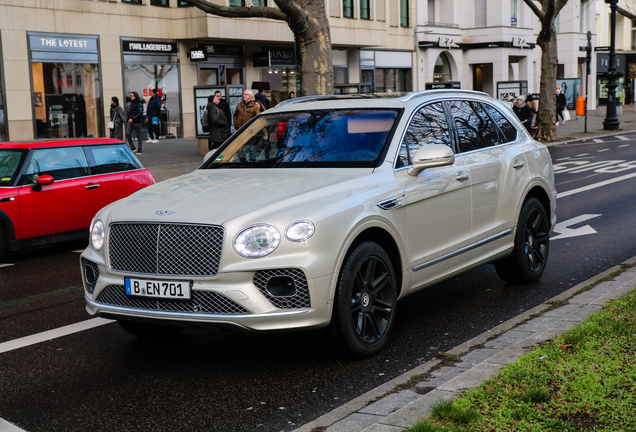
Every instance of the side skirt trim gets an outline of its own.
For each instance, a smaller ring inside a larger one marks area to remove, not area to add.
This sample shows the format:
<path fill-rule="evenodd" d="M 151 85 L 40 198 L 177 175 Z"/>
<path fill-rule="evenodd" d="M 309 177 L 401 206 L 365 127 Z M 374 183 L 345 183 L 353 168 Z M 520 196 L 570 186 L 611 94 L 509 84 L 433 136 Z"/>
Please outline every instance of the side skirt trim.
<path fill-rule="evenodd" d="M 412 270 L 416 272 L 449 259 L 453 258 L 464 253 L 468 252 L 492 242 L 500 239 L 512 234 L 513 229 L 511 228 L 504 231 L 500 232 L 480 241 L 464 247 L 429 261 L 423 263 L 413 267 Z"/>

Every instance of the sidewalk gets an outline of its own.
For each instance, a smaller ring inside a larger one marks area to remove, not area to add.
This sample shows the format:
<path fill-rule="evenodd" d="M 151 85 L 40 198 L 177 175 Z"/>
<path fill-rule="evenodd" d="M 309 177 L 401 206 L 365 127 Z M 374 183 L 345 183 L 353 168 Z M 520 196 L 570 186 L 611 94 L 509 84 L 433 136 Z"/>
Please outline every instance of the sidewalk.
<path fill-rule="evenodd" d="M 448 351 L 449 357 L 461 357 L 457 363 L 435 359 L 421 365 L 301 427 L 294 432 L 400 432 L 414 425 L 420 418 L 428 416 L 434 404 L 460 396 L 463 391 L 479 387 L 483 381 L 492 377 L 504 366 L 515 361 L 541 343 L 563 333 L 576 326 L 592 314 L 600 311 L 604 304 L 636 288 L 636 267 L 626 270 L 612 280 L 605 281 L 575 296 L 578 291 L 621 269 L 619 265 L 605 272 L 580 284 L 534 308 Z M 555 308 L 552 302 L 564 300 L 563 304 Z M 636 262 L 636 257 L 624 263 L 629 264 Z"/>

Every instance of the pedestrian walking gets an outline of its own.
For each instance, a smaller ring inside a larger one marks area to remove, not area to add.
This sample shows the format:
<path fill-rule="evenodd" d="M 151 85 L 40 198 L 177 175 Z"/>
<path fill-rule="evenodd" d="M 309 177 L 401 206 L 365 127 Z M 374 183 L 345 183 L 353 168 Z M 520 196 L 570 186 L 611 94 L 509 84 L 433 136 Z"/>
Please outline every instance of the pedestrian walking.
<path fill-rule="evenodd" d="M 564 123 L 565 121 L 565 117 L 564 119 L 563 111 L 566 107 L 567 103 L 565 95 L 561 90 L 561 86 L 557 86 L 556 91 L 556 99 L 557 119 L 556 124 L 558 127 L 559 123 L 559 118 L 560 116 Z"/>
<path fill-rule="evenodd" d="M 126 121 L 126 116 L 123 108 L 119 104 L 119 99 L 115 96 L 111 98 L 110 121 L 112 124 L 112 128 L 110 128 L 110 138 L 124 140 L 124 124 Z"/>
<path fill-rule="evenodd" d="M 263 92 L 264 91 L 263 89 L 259 89 L 258 93 L 254 96 L 254 99 L 262 105 L 265 109 L 269 109 L 269 102 Z"/>
<path fill-rule="evenodd" d="M 513 111 L 527 130 L 530 132 L 530 125 L 532 117 L 532 114 L 530 109 L 525 102 L 524 96 L 520 95 L 517 98 L 517 104 L 513 107 Z"/>
<path fill-rule="evenodd" d="M 243 99 L 237 106 L 233 116 L 234 127 L 238 130 L 241 127 L 251 119 L 265 110 L 265 109 L 259 102 L 255 101 L 253 92 L 249 90 L 245 90 L 243 94 Z"/>
<path fill-rule="evenodd" d="M 75 137 L 87 137 L 88 135 L 87 131 L 86 108 L 85 100 L 83 94 L 79 94 L 75 103 L 74 110 L 75 133 Z"/>
<path fill-rule="evenodd" d="M 148 128 L 148 134 L 149 134 L 147 142 L 152 143 L 158 143 L 158 138 L 159 136 L 160 126 L 161 102 L 156 89 L 151 89 L 151 96 L 148 102 L 147 106 Z"/>
<path fill-rule="evenodd" d="M 208 146 L 209 150 L 213 150 L 219 147 L 230 135 L 230 126 L 223 110 L 220 106 L 222 95 L 220 91 L 216 91 L 213 96 L 208 97 L 208 103 L 206 107 L 208 119 L 208 123 L 210 127 L 210 131 L 208 137 Z"/>
<path fill-rule="evenodd" d="M 535 100 L 531 94 L 528 94 L 526 98 L 526 105 L 529 107 L 531 115 L 530 126 L 535 126 L 537 110 L 537 108 Z"/>
<path fill-rule="evenodd" d="M 141 129 L 144 116 L 144 106 L 139 97 L 138 92 L 131 92 L 130 98 L 131 100 L 127 115 L 127 124 L 126 135 L 129 146 L 134 153 L 142 154 L 142 134 Z M 138 144 L 137 149 L 134 144 L 132 137 L 133 132 L 136 133 Z"/>

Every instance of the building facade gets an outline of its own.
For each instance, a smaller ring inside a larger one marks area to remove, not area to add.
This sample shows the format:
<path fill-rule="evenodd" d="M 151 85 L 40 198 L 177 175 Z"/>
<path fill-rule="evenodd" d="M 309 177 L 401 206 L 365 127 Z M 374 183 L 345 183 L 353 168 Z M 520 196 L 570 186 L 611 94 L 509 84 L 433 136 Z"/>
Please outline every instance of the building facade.
<path fill-rule="evenodd" d="M 506 99 L 508 95 L 539 93 L 541 73 L 541 50 L 535 43 L 540 30 L 539 20 L 523 0 L 420 0 L 418 4 L 418 24 L 415 34 L 418 50 L 417 69 L 419 88 L 453 87 L 482 91 L 500 99 Z M 559 85 L 565 83 L 569 97 L 568 102 L 574 103 L 574 99 L 585 92 L 585 52 L 578 48 L 587 44 L 586 34 L 588 30 L 592 30 L 594 46 L 596 42 L 595 23 L 595 12 L 596 0 L 582 0 L 578 2 L 568 2 L 561 11 L 555 22 L 558 52 L 557 79 Z M 595 92 L 594 81 L 596 66 L 593 61 L 588 108 L 594 109 Z"/>
<path fill-rule="evenodd" d="M 118 97 L 122 107 L 133 90 L 147 100 L 152 89 L 156 89 L 161 99 L 160 138 L 197 137 L 199 113 L 205 106 L 208 96 L 218 89 L 223 92 L 232 107 L 240 101 L 243 90 L 264 88 L 271 106 L 287 98 L 290 91 L 297 91 L 297 64 L 292 33 L 285 22 L 258 18 L 224 18 L 207 14 L 178 0 L 5 0 L 0 7 L 0 141 L 106 135 L 112 96 Z M 337 93 L 384 91 L 411 91 L 418 87 L 412 65 L 415 61 L 414 32 L 415 2 L 407 0 L 327 0 L 325 5 L 329 19 L 333 46 L 335 89 Z M 244 0 L 221 0 L 227 6 L 245 5 Z"/>

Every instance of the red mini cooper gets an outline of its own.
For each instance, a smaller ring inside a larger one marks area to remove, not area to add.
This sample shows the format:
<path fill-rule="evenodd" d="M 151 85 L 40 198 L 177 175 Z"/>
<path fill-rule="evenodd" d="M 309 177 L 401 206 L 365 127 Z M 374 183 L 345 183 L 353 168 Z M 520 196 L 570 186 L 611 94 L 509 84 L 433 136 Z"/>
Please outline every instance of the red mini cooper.
<path fill-rule="evenodd" d="M 119 140 L 107 139 L 75 139 L 33 142 L 0 143 L 0 259 L 5 251 L 14 250 L 56 242 L 88 237 L 88 230 L 91 220 L 99 209 L 115 201 L 128 196 L 140 189 L 155 183 L 155 179 L 149 171 L 143 167 L 125 144 Z"/>

